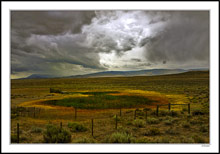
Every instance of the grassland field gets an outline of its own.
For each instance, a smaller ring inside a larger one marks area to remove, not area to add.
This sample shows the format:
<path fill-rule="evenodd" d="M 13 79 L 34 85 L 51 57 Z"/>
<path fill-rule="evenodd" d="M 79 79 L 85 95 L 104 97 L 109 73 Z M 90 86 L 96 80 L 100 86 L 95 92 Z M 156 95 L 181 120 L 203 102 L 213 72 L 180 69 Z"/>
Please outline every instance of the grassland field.
<path fill-rule="evenodd" d="M 86 78 L 74 79 L 66 78 L 44 79 L 21 79 L 11 80 L 11 143 L 17 143 L 17 123 L 19 123 L 19 143 L 209 143 L 209 71 L 193 71 L 190 72 L 172 75 L 152 76 L 120 77 Z M 172 105 L 170 112 L 167 106 L 161 106 L 159 109 L 159 116 L 156 115 L 156 105 L 167 105 L 168 103 L 175 104 L 186 104 L 190 103 L 190 113 L 189 115 L 187 105 Z M 94 119 L 93 134 L 92 134 L 91 119 Z M 77 107 L 77 119 L 75 113 Z M 135 110 L 137 111 L 134 118 Z"/>

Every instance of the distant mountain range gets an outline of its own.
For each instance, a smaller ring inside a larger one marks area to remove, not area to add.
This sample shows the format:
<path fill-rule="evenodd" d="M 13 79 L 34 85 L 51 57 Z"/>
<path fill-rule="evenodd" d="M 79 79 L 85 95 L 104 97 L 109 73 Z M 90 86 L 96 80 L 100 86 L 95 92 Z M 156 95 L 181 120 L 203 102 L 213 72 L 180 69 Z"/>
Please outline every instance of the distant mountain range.
<path fill-rule="evenodd" d="M 167 69 L 151 69 L 147 70 L 129 71 L 109 71 L 93 73 L 82 75 L 76 75 L 64 77 L 50 75 L 40 74 L 33 74 L 25 78 L 21 78 L 24 79 L 33 79 L 50 78 L 87 78 L 104 77 L 122 77 L 139 76 L 154 76 L 159 75 L 176 74 L 191 71 L 198 71 L 209 70 L 207 69 L 202 68 L 202 69 Z"/>
<path fill-rule="evenodd" d="M 26 78 L 27 79 L 31 79 L 44 78 L 55 78 L 56 76 L 51 75 L 37 74 L 33 74 L 27 77 Z M 24 79 L 25 79 L 25 78 L 24 78 Z"/>
<path fill-rule="evenodd" d="M 113 71 L 99 72 L 90 74 L 82 75 L 69 76 L 68 78 L 83 78 L 100 77 L 120 77 L 137 76 L 150 76 L 159 75 L 170 74 L 174 74 L 179 73 L 186 72 L 186 70 L 180 69 L 150 69 L 152 70 L 147 70 L 131 71 Z"/>

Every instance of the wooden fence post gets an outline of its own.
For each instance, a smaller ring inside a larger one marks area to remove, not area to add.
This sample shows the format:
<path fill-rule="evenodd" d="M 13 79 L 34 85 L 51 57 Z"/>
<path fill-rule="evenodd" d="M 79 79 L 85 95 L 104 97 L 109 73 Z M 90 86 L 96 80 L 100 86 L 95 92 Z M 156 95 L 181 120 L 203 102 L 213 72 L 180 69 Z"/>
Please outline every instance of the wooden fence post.
<path fill-rule="evenodd" d="M 93 119 L 91 120 L 92 124 L 92 137 L 93 135 Z"/>
<path fill-rule="evenodd" d="M 118 122 L 117 117 L 117 113 L 116 115 L 116 123 L 115 127 L 117 130 L 117 120 Z"/>
<path fill-rule="evenodd" d="M 168 106 L 169 112 L 171 108 L 171 104 L 169 102 Z"/>
<path fill-rule="evenodd" d="M 188 105 L 188 114 L 190 114 L 190 102 Z"/>
<path fill-rule="evenodd" d="M 157 117 L 159 114 L 159 105 L 157 105 L 156 112 Z"/>
<path fill-rule="evenodd" d="M 17 123 L 17 143 L 19 143 L 19 123 Z"/>

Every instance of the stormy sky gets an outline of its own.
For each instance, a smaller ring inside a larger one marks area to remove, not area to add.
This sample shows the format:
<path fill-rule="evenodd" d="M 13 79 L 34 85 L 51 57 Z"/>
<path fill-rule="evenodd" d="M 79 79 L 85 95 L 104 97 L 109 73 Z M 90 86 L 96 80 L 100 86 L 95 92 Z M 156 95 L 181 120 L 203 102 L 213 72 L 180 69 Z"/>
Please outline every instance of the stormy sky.
<path fill-rule="evenodd" d="M 11 78 L 19 78 L 28 76 L 32 74 L 42 74 L 58 76 L 66 76 L 90 73 L 104 71 L 122 71 L 161 68 L 179 68 L 183 69 L 198 68 L 209 68 L 209 11 L 106 11 L 11 11 Z"/>

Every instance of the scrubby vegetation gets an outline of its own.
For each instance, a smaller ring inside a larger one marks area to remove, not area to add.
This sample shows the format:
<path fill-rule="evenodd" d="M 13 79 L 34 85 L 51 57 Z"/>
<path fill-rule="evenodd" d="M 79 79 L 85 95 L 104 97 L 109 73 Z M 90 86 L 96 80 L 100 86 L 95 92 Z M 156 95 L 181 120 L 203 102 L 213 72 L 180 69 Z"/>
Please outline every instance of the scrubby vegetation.
<path fill-rule="evenodd" d="M 145 121 L 140 119 L 136 119 L 135 121 L 134 119 L 134 126 L 139 127 L 144 127 L 146 123 Z"/>
<path fill-rule="evenodd" d="M 209 72 L 191 72 L 175 75 L 170 75 L 146 77 L 122 77 L 106 78 L 74 79 L 46 79 L 12 80 L 11 83 L 11 143 L 17 143 L 17 123 L 20 123 L 19 138 L 19 143 L 209 143 Z M 189 116 L 187 106 L 172 106 L 170 112 L 167 106 L 160 107 L 158 116 L 157 117 L 155 105 L 160 104 L 175 103 L 190 103 L 191 111 Z M 77 118 L 74 118 L 75 111 L 72 107 L 77 108 Z M 93 136 L 92 131 L 91 117 L 94 119 L 93 130 Z M 136 108 L 140 108 L 136 113 L 136 118 L 134 115 Z M 120 112 L 119 108 L 123 109 L 120 117 Z M 117 115 L 117 130 L 116 127 L 116 113 Z M 36 110 L 31 109 L 35 106 Z M 62 120 L 62 126 L 59 124 Z M 51 124 L 47 125 L 48 121 Z"/>
<path fill-rule="evenodd" d="M 43 102 L 45 103 L 45 104 L 72 107 L 84 109 L 108 109 L 121 108 L 125 107 L 128 108 L 137 107 L 145 105 L 149 105 L 155 102 L 143 96 L 116 96 L 108 95 L 105 93 L 98 92 L 100 93 L 87 97 L 83 97 L 67 98 L 59 100 L 51 100 Z"/>
<path fill-rule="evenodd" d="M 106 142 L 109 143 L 130 143 L 134 140 L 132 136 L 132 135 L 129 134 L 124 132 L 116 132 L 112 134 L 111 135 L 111 136 L 106 138 Z"/>
<path fill-rule="evenodd" d="M 32 127 L 31 129 L 31 133 L 40 133 L 44 130 L 42 128 L 38 127 Z"/>
<path fill-rule="evenodd" d="M 159 119 L 151 117 L 153 118 L 150 118 L 150 116 L 147 120 L 147 123 L 150 124 L 158 124 L 160 122 Z"/>
<path fill-rule="evenodd" d="M 51 124 L 48 124 L 45 132 L 44 133 L 43 138 L 44 136 L 44 142 L 47 143 L 67 143 L 71 142 L 71 136 L 70 132 L 64 129 L 60 129 L 57 127 Z"/>
<path fill-rule="evenodd" d="M 82 132 L 87 131 L 87 128 L 81 124 L 76 122 L 72 122 L 74 123 L 68 123 L 68 126 L 72 132 Z"/>

